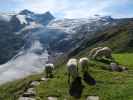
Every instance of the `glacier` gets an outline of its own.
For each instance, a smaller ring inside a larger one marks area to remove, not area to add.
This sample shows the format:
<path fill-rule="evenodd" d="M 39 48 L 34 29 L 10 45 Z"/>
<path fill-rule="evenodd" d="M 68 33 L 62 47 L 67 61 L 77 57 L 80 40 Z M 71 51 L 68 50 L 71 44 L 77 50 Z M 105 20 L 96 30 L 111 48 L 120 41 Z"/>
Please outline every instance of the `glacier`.
<path fill-rule="evenodd" d="M 37 40 L 33 42 L 31 47 L 27 50 L 24 50 L 19 53 L 9 61 L 6 63 L 2 65 L 0 65 L 0 84 L 10 81 L 18 79 L 23 78 L 26 76 L 36 73 L 42 72 L 45 69 L 44 66 L 48 60 L 49 55 L 48 54 L 47 50 L 44 50 L 41 54 L 37 54 L 36 51 L 41 50 L 43 49 L 41 43 Z"/>

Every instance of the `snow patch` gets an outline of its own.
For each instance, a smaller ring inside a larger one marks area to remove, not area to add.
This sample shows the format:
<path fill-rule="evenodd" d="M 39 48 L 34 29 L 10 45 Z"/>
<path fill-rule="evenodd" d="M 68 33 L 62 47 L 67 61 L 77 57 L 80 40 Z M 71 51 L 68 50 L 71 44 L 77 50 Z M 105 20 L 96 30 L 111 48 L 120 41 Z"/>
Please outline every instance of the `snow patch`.
<path fill-rule="evenodd" d="M 18 18 L 21 24 L 28 24 L 28 22 L 26 20 L 26 16 L 24 15 L 17 15 L 16 17 Z"/>

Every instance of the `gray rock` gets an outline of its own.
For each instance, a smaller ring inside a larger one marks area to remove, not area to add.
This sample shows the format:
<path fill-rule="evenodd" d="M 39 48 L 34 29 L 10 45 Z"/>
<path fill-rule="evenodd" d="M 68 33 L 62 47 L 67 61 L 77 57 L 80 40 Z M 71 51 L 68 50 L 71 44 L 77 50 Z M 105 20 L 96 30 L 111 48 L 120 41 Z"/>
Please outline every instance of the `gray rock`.
<path fill-rule="evenodd" d="M 88 96 L 86 100 L 100 100 L 99 97 L 100 96 Z"/>
<path fill-rule="evenodd" d="M 48 97 L 48 100 L 58 100 L 58 98 L 56 97 Z"/>
<path fill-rule="evenodd" d="M 27 92 L 32 93 L 36 93 L 34 88 L 31 88 L 27 89 Z"/>
<path fill-rule="evenodd" d="M 43 77 L 42 76 L 41 81 L 48 81 L 50 79 Z"/>
<path fill-rule="evenodd" d="M 35 98 L 25 97 L 21 97 L 17 100 L 37 100 Z"/>
<path fill-rule="evenodd" d="M 30 88 L 22 95 L 25 97 L 31 97 L 36 95 L 36 92 L 34 88 Z"/>
<path fill-rule="evenodd" d="M 31 82 L 30 86 L 36 86 L 40 85 L 40 82 L 38 81 L 34 81 L 32 82 Z"/>
<path fill-rule="evenodd" d="M 23 97 L 31 97 L 35 96 L 35 94 L 26 92 L 23 94 Z"/>

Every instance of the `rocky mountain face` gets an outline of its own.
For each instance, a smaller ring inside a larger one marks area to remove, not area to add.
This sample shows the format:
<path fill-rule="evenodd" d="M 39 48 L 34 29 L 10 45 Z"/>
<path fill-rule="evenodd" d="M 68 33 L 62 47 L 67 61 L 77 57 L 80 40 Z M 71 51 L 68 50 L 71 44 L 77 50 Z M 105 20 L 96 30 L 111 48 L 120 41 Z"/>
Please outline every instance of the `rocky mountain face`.
<path fill-rule="evenodd" d="M 51 12 L 47 12 L 43 14 L 34 14 L 34 13 L 27 10 L 24 10 L 19 13 L 20 14 L 6 15 L 0 15 L 0 45 L 1 49 L 0 50 L 0 64 L 7 62 L 10 59 L 18 53 L 23 46 L 27 44 L 29 40 L 27 39 L 30 34 L 30 32 L 35 31 L 40 27 L 45 27 L 45 25 L 49 23 L 49 21 L 55 18 L 49 13 Z M 22 31 L 22 34 L 18 34 L 21 33 Z M 32 37 L 31 35 L 30 37 Z"/>
<path fill-rule="evenodd" d="M 28 21 L 31 21 L 29 20 L 34 21 L 35 21 L 44 25 L 47 25 L 49 22 L 50 21 L 55 18 L 49 11 L 42 14 L 36 14 L 33 12 L 26 10 L 21 11 L 19 14 L 25 16 Z"/>
<path fill-rule="evenodd" d="M 69 57 L 73 56 L 81 51 L 85 50 L 87 48 L 91 47 L 107 45 L 112 48 L 118 50 L 124 50 L 125 46 L 132 48 L 132 40 L 133 42 L 132 33 L 133 19 L 114 19 L 109 16 L 98 16 L 98 15 L 90 18 L 72 19 L 66 19 L 58 20 L 49 12 L 47 12 L 43 14 L 37 14 L 33 12 L 26 10 L 24 10 L 20 12 L 21 13 L 10 15 L 0 15 L 0 48 L 1 46 L 0 53 L 0 67 L 0 81 L 4 82 L 15 79 L 23 77 L 26 75 L 37 72 L 42 70 L 45 63 L 53 61 L 58 57 L 64 54 L 69 56 Z M 117 43 L 116 45 L 114 44 Z"/>
<path fill-rule="evenodd" d="M 22 36 L 15 35 L 13 31 L 14 30 L 14 26 L 13 23 L 8 22 L 6 21 L 2 21 L 1 19 L 0 24 L 0 49 L 1 47 L 0 52 L 0 64 L 4 63 L 10 59 L 15 55 L 16 55 L 19 49 L 19 48 L 23 46 L 24 40 L 20 37 Z M 17 26 L 16 28 L 18 28 Z"/>

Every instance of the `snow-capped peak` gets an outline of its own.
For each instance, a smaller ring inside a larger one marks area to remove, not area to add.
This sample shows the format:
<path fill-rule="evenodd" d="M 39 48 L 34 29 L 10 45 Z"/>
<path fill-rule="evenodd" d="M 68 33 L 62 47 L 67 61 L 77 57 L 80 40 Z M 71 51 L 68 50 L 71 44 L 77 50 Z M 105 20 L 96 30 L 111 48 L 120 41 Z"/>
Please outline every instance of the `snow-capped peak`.
<path fill-rule="evenodd" d="M 22 16 L 25 16 L 29 21 L 34 21 L 44 25 L 47 25 L 51 20 L 55 18 L 52 14 L 48 11 L 42 14 L 38 14 L 28 10 L 23 10 L 17 15 L 21 15 L 21 20 L 22 18 Z M 24 21 L 23 19 L 23 23 Z M 24 19 L 24 17 L 23 18 Z M 22 22 L 22 21 L 21 21 L 21 22 Z"/>
<path fill-rule="evenodd" d="M 19 20 L 21 24 L 28 24 L 27 19 L 26 21 L 26 16 L 25 15 L 21 15 L 19 14 L 15 16 L 19 19 Z"/>

